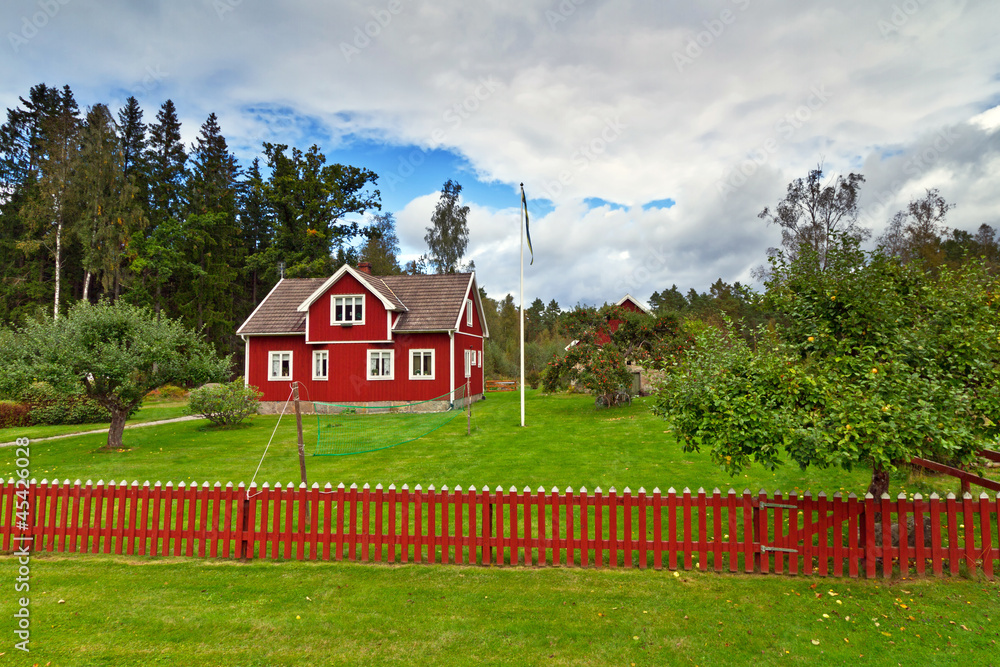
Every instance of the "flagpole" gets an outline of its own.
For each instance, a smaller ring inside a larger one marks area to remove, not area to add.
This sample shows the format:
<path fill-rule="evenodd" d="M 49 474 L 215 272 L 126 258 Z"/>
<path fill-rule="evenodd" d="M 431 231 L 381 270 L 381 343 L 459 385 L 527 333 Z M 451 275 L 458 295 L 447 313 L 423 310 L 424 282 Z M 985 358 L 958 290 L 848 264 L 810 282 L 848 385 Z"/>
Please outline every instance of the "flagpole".
<path fill-rule="evenodd" d="M 525 208 L 522 202 L 521 213 L 520 283 L 520 297 L 519 301 L 520 309 L 520 405 L 521 428 L 525 426 L 525 386 L 524 337 L 524 274 L 523 257 L 525 230 L 524 218 Z M 524 203 L 524 194 L 523 183 L 521 183 L 522 199 Z"/>

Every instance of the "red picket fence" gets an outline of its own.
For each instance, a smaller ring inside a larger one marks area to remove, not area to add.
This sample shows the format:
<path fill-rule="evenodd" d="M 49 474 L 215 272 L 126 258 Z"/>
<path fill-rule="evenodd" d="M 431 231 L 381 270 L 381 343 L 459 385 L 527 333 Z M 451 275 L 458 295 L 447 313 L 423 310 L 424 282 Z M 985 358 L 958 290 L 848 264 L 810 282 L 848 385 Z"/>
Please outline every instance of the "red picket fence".
<path fill-rule="evenodd" d="M 0 482 L 0 545 L 7 552 L 27 541 L 35 551 L 235 558 L 312 559 L 375 562 L 663 568 L 866 577 L 918 574 L 955 575 L 962 569 L 991 578 L 1000 553 L 995 537 L 1000 534 L 1000 496 L 907 498 L 797 495 L 706 492 L 615 492 L 502 490 L 396 488 L 288 486 L 177 485 L 43 482 L 22 487 Z"/>

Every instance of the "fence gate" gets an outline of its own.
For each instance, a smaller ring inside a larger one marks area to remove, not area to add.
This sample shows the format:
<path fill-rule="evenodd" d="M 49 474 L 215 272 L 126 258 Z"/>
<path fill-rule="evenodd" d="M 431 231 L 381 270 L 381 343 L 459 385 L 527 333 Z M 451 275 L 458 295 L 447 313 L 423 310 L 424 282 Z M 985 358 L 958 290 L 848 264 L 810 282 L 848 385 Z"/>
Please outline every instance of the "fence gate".
<path fill-rule="evenodd" d="M 802 499 L 792 492 L 787 498 L 777 491 L 771 499 L 762 493 L 753 502 L 753 537 L 755 548 L 754 569 L 762 573 L 768 572 L 798 574 L 828 574 L 831 560 L 835 574 L 842 575 L 844 559 L 848 560 L 851 573 L 857 575 L 859 512 L 850 512 L 838 493 L 831 503 L 823 493 L 814 499 L 808 492 Z"/>

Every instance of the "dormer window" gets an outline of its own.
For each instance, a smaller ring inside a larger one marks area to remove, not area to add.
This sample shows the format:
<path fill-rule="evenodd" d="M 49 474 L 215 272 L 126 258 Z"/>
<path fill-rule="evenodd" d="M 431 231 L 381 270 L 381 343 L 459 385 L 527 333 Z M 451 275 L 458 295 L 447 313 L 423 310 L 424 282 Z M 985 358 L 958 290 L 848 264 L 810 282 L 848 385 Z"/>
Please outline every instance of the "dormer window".
<path fill-rule="evenodd" d="M 364 324 L 364 295 L 335 295 L 331 297 L 331 324 L 340 325 Z"/>

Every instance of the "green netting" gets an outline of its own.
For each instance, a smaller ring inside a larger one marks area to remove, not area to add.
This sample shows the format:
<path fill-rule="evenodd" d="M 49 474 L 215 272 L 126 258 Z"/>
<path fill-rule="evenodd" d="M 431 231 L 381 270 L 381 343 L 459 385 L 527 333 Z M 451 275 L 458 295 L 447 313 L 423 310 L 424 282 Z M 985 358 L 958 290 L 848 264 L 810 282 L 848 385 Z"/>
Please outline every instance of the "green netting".
<path fill-rule="evenodd" d="M 462 413 L 467 404 L 464 385 L 454 391 L 432 399 L 411 403 L 387 403 L 383 405 L 354 405 L 314 402 L 318 425 L 316 456 L 340 456 L 377 451 L 415 440 L 443 426 Z"/>

